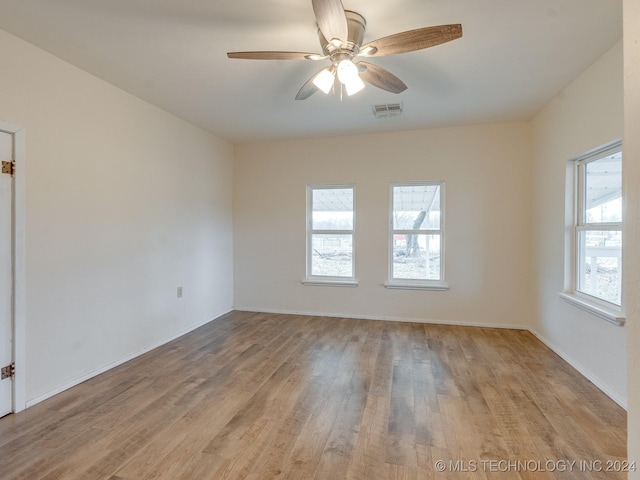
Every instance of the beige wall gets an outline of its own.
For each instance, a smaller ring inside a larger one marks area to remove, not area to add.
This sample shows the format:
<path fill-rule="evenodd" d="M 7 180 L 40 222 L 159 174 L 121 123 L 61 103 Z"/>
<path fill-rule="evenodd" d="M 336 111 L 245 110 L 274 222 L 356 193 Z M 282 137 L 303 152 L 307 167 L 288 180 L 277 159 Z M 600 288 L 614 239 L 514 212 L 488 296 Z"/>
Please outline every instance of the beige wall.
<path fill-rule="evenodd" d="M 640 291 L 640 124 L 640 3 L 636 0 L 624 0 L 624 103 L 625 107 L 624 120 L 624 151 L 623 164 L 625 180 L 626 204 L 625 243 L 628 247 L 625 254 L 625 279 L 627 298 L 628 390 L 629 399 L 628 418 L 628 459 L 635 462 L 639 469 L 629 474 L 629 480 L 640 480 Z"/>
<path fill-rule="evenodd" d="M 623 126 L 622 75 L 622 43 L 620 42 L 561 92 L 532 120 L 532 163 L 533 251 L 534 304 L 535 308 L 533 330 L 560 354 L 621 404 L 626 404 L 626 328 L 614 325 L 583 311 L 561 299 L 558 295 L 564 288 L 565 242 L 565 182 L 567 161 L 585 152 L 622 137 Z"/>
<path fill-rule="evenodd" d="M 529 191 L 529 127 L 525 122 L 357 136 L 241 145 L 237 146 L 234 174 L 234 226 L 235 308 L 375 318 L 523 327 L 528 325 L 530 312 L 529 293 L 530 243 L 528 231 Z M 444 180 L 446 187 L 446 278 L 451 290 L 445 292 L 384 289 L 388 266 L 389 182 Z M 325 183 L 356 183 L 356 276 L 359 281 L 358 288 L 305 286 L 300 283 L 305 274 L 305 185 Z"/>
<path fill-rule="evenodd" d="M 232 231 L 231 190 L 233 146 L 116 88 L 0 30 L 0 56 L 2 63 L 0 82 L 0 120 L 22 126 L 26 132 L 26 206 L 26 372 L 26 399 L 29 404 L 130 356 L 211 319 L 232 308 Z M 184 286 L 184 298 L 177 299 L 176 286 Z"/>

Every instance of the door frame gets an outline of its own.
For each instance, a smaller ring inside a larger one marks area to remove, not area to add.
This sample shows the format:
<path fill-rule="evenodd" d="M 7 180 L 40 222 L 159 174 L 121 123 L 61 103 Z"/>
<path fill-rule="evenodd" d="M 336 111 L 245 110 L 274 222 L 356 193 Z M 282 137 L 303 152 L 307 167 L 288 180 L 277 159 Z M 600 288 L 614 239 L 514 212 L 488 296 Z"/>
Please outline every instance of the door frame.
<path fill-rule="evenodd" d="M 25 249 L 25 238 L 26 150 L 26 132 L 21 126 L 0 120 L 0 130 L 13 134 L 13 144 L 15 167 L 13 190 L 13 268 L 14 272 L 13 285 L 14 304 L 13 315 L 13 357 L 15 365 L 15 376 L 13 380 L 13 412 L 18 413 L 26 408 L 26 293 Z"/>

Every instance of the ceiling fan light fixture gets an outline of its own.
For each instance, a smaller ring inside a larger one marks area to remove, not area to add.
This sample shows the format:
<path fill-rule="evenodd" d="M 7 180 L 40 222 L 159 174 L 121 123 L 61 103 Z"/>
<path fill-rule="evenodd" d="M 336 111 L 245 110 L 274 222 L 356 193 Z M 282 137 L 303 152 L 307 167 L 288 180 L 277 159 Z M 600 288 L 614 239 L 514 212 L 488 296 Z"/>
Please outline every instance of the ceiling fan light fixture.
<path fill-rule="evenodd" d="M 354 62 L 349 59 L 343 59 L 338 63 L 337 70 L 338 79 L 345 85 L 346 85 L 354 81 L 355 78 L 359 78 L 358 73 L 358 69 Z"/>
<path fill-rule="evenodd" d="M 365 86 L 364 82 L 357 76 L 348 82 L 350 83 L 345 83 L 345 89 L 348 96 L 350 96 L 362 90 Z"/>
<path fill-rule="evenodd" d="M 366 86 L 358 74 L 358 68 L 351 59 L 343 59 L 338 63 L 337 70 L 338 79 L 345 87 L 347 95 L 351 96 L 361 90 Z"/>
<path fill-rule="evenodd" d="M 325 68 L 317 74 L 312 83 L 327 95 L 333 86 L 335 80 L 335 76 L 332 70 L 328 68 Z"/>

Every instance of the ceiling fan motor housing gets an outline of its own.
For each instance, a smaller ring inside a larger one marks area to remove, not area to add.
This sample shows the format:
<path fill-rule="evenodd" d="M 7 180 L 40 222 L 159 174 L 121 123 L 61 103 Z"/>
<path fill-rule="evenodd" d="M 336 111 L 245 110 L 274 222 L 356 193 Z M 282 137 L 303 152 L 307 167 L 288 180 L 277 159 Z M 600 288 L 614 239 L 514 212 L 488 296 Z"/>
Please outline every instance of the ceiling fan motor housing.
<path fill-rule="evenodd" d="M 338 53 L 344 53 L 352 57 L 358 53 L 363 41 L 366 27 L 366 20 L 359 13 L 349 10 L 345 10 L 348 28 L 348 37 L 345 43 L 339 46 L 335 45 L 326 39 L 318 28 L 318 33 L 320 41 L 324 54 L 330 57 Z"/>

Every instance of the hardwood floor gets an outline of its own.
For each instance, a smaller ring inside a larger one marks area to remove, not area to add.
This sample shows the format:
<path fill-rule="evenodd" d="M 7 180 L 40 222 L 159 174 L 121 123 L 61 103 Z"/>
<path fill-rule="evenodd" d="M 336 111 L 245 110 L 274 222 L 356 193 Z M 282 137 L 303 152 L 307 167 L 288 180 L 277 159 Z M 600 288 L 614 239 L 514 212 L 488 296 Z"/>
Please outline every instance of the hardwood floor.
<path fill-rule="evenodd" d="M 84 479 L 136 480 L 149 479 L 347 479 L 352 480 L 421 479 L 622 479 L 626 452 L 626 412 L 526 331 L 233 312 L 187 335 L 18 414 L 0 419 L 0 479 Z"/>

